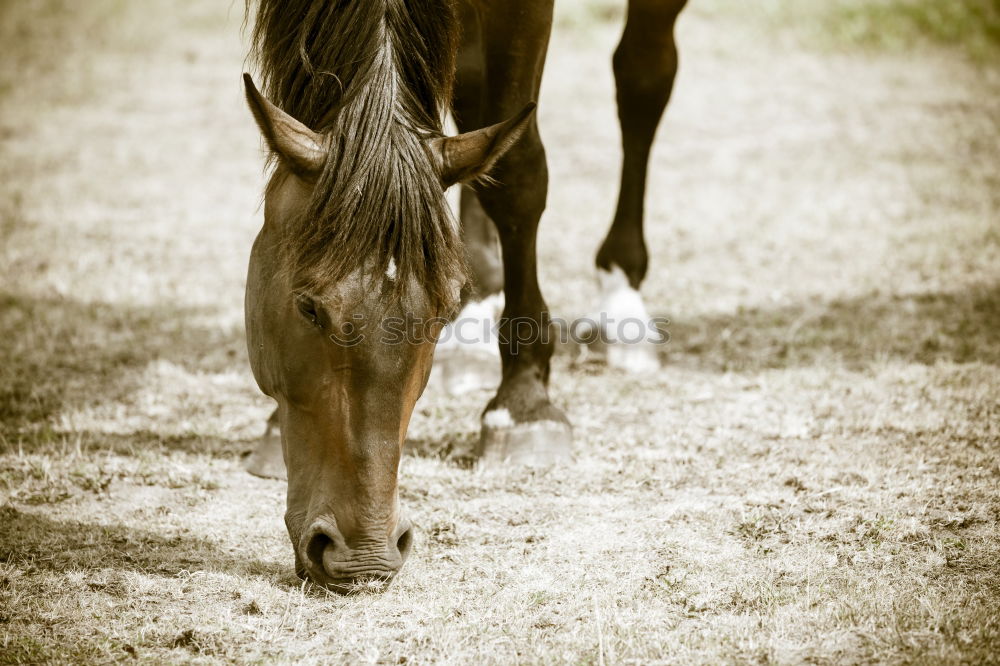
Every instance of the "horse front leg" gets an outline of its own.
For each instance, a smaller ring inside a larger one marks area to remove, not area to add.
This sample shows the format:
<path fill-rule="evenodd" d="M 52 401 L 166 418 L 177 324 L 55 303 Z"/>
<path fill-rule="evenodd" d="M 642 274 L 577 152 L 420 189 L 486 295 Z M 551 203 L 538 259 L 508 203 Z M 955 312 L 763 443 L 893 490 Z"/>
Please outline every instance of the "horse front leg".
<path fill-rule="evenodd" d="M 570 425 L 563 412 L 550 401 L 547 388 L 556 333 L 537 280 L 536 239 L 538 224 L 545 201 L 547 182 L 547 172 L 544 150 L 536 130 L 532 127 L 498 172 L 498 177 L 506 185 L 482 196 L 484 208 L 497 223 L 503 256 L 505 305 L 498 329 L 502 374 L 501 385 L 483 413 L 479 455 L 487 462 L 508 461 L 521 464 L 544 465 L 569 457 L 572 445 Z M 533 174 L 529 181 L 513 174 Z"/>
<path fill-rule="evenodd" d="M 601 297 L 597 311 L 584 320 L 600 328 L 600 338 L 606 345 L 608 365 L 632 372 L 654 371 L 659 368 L 656 344 L 660 337 L 638 291 L 647 271 L 648 255 L 644 237 L 644 202 L 649 158 L 656 130 L 670 98 L 678 66 L 677 50 L 674 38 L 674 24 L 686 0 L 629 0 L 625 29 L 612 60 L 616 83 L 618 112 L 622 135 L 623 157 L 618 203 L 612 224 L 596 256 L 596 264 Z"/>
<path fill-rule="evenodd" d="M 555 342 L 555 332 L 537 280 L 536 233 L 546 203 L 548 176 L 545 152 L 535 119 L 522 136 L 489 174 L 495 183 L 477 187 L 478 198 L 484 212 L 495 224 L 499 235 L 503 265 L 504 311 L 498 328 L 502 375 L 500 386 L 483 413 L 479 453 L 486 463 L 547 464 L 569 458 L 572 447 L 571 427 L 563 411 L 551 403 L 548 393 L 549 365 Z M 552 0 L 504 1 L 485 3 L 482 10 L 485 71 L 482 110 L 484 125 L 510 116 L 538 96 L 552 18 Z"/>

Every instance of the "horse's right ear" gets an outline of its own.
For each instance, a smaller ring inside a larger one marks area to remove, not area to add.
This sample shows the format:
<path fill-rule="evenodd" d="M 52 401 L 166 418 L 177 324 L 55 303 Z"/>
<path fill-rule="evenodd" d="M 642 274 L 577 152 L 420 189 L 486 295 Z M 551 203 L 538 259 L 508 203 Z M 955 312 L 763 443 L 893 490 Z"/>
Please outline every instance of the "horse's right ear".
<path fill-rule="evenodd" d="M 269 146 L 290 169 L 298 175 L 306 177 L 314 177 L 321 172 L 326 160 L 325 138 L 274 105 L 259 92 L 249 74 L 244 73 L 243 78 L 245 86 L 247 102 L 262 133 Z"/>
<path fill-rule="evenodd" d="M 434 138 L 426 143 L 427 151 L 440 177 L 442 186 L 446 188 L 456 183 L 470 181 L 485 175 L 502 156 L 518 141 L 530 124 L 535 112 L 536 104 L 532 102 L 526 105 L 518 114 L 506 121 L 477 130 L 449 137 Z"/>

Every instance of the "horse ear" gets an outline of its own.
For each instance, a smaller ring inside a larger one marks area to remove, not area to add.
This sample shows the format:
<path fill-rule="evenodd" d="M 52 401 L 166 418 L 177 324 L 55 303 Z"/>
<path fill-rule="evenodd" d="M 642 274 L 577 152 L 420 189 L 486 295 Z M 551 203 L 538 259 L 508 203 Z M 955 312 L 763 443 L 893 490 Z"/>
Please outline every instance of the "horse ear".
<path fill-rule="evenodd" d="M 259 92 L 249 74 L 243 73 L 247 101 L 262 134 L 270 147 L 292 171 L 301 176 L 314 176 L 321 171 L 326 161 L 327 151 L 324 138 L 273 104 Z"/>
<path fill-rule="evenodd" d="M 515 116 L 504 122 L 481 129 L 451 137 L 434 138 L 427 142 L 428 151 L 439 173 L 442 185 L 446 188 L 458 182 L 470 181 L 487 173 L 495 164 L 517 141 L 529 126 L 537 105 L 533 102 L 527 105 Z"/>

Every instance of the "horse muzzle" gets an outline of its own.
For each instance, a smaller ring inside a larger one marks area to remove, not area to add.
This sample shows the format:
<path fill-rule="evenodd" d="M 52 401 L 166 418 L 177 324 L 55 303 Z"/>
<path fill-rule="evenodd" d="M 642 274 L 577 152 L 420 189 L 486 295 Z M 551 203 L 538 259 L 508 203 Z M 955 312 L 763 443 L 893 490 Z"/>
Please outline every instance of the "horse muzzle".
<path fill-rule="evenodd" d="M 402 568 L 411 548 L 413 537 L 412 522 L 402 517 L 389 536 L 363 536 L 348 540 L 332 520 L 322 517 L 313 521 L 300 538 L 297 553 L 303 574 L 317 584 L 332 591 L 345 594 L 367 591 L 374 592 L 384 591 Z"/>

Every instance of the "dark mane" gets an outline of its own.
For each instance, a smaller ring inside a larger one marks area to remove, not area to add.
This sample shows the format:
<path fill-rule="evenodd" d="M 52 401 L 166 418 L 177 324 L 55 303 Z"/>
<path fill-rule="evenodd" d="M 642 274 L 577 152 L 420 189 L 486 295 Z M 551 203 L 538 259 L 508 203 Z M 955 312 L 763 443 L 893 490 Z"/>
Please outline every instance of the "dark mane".
<path fill-rule="evenodd" d="M 330 135 L 332 146 L 304 217 L 289 228 L 285 244 L 298 289 L 320 289 L 362 268 L 380 276 L 396 261 L 396 277 L 389 291 L 398 298 L 411 278 L 417 278 L 438 306 L 449 301 L 449 281 L 463 275 L 462 248 L 436 173 L 422 144 L 426 138 L 441 135 L 441 118 L 450 103 L 458 28 L 452 0 L 248 0 L 248 13 L 256 3 L 256 20 L 253 31 L 253 53 L 261 71 L 265 92 L 275 104 L 316 131 Z"/>

